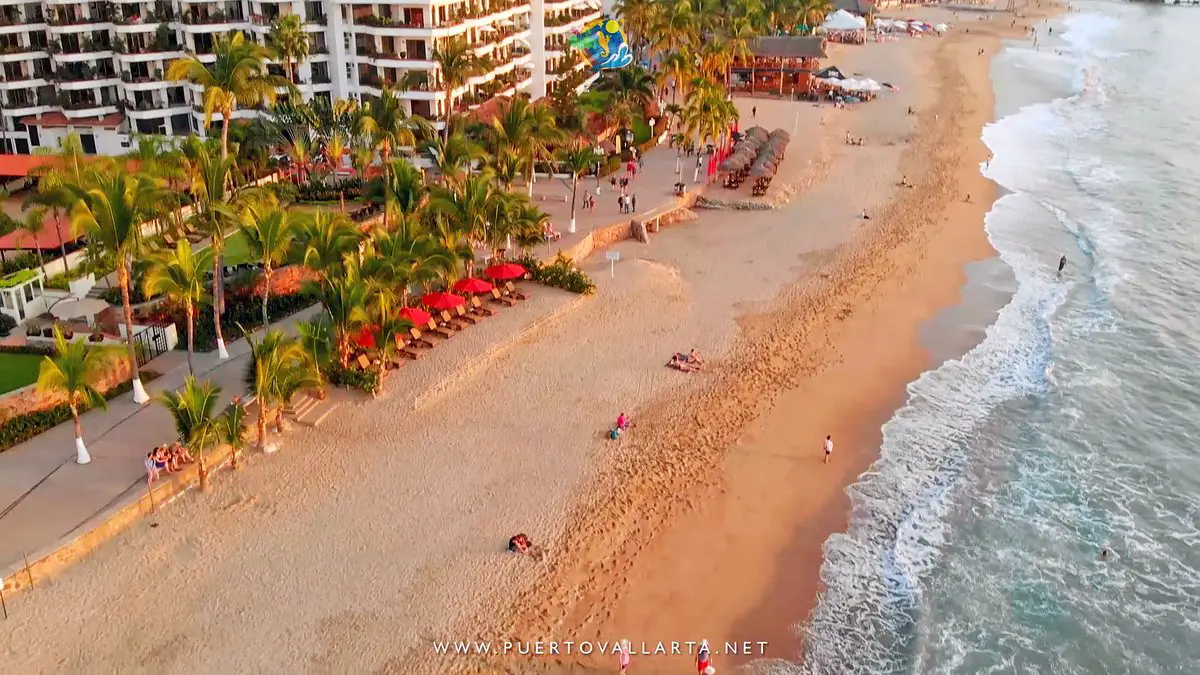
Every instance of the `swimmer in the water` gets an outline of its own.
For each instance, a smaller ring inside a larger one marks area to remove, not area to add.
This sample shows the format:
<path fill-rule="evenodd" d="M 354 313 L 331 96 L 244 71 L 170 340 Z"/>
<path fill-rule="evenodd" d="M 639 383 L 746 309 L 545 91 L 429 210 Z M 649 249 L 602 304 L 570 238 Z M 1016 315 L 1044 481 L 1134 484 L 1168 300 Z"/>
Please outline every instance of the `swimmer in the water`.
<path fill-rule="evenodd" d="M 1107 561 L 1110 557 L 1110 552 L 1108 548 L 1103 548 L 1100 555 L 1101 560 Z"/>
<path fill-rule="evenodd" d="M 1058 274 L 1060 277 L 1067 263 L 1067 259 L 1065 255 L 1060 258 L 1058 269 Z"/>

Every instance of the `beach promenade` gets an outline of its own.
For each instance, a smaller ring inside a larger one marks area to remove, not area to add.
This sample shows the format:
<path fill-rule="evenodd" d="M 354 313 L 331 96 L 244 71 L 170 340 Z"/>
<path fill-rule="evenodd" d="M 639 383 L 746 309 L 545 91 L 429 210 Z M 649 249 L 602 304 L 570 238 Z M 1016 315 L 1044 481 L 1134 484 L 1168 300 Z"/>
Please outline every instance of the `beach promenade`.
<path fill-rule="evenodd" d="M 612 672 L 616 660 L 436 655 L 432 641 L 498 638 L 575 640 L 596 638 L 771 640 L 770 657 L 794 659 L 799 643 L 794 630 L 817 593 L 822 541 L 845 525 L 845 487 L 876 457 L 879 423 L 903 399 L 905 383 L 928 364 L 915 327 L 957 296 L 963 263 L 990 254 L 981 226 L 991 190 L 978 175 L 979 129 L 991 115 L 985 57 L 975 53 L 999 41 L 981 22 L 947 37 L 834 48 L 828 63 L 900 86 L 900 92 L 848 110 L 768 99 L 737 99 L 744 126 L 799 128 L 792 182 L 806 187 L 790 205 L 773 211 L 705 211 L 688 224 L 665 229 L 648 244 L 622 240 L 613 275 L 603 255 L 580 262 L 598 284 L 595 297 L 579 299 L 535 286 L 527 309 L 447 352 L 405 367 L 385 396 L 341 406 L 321 427 L 290 430 L 284 451 L 246 467 L 158 513 L 156 528 L 132 527 L 53 580 L 11 603 L 10 637 L 0 649 L 1 672 L 283 673 Z M 692 348 L 707 358 L 706 372 L 689 376 L 663 366 L 672 353 Z M 519 531 L 547 549 L 543 562 L 506 555 L 503 544 Z M 633 415 L 634 430 L 614 443 L 605 433 L 620 412 Z M 820 465 L 820 440 L 829 432 L 839 440 L 835 465 Z M 655 172 L 667 187 L 674 182 L 674 152 L 666 154 Z M 669 659 L 633 672 L 682 672 L 689 664 Z M 618 213 L 605 183 L 596 215 Z M 501 334 L 518 336 L 494 352 L 484 343 Z M 845 132 L 866 138 L 863 148 L 844 145 Z M 564 214 L 555 211 L 555 227 L 565 232 Z M 897 187 L 902 174 L 917 187 Z M 594 223 L 580 219 L 579 236 Z"/>
<path fill-rule="evenodd" d="M 147 490 L 142 462 L 148 450 L 175 438 L 173 423 L 165 408 L 157 404 L 135 405 L 130 393 L 109 401 L 107 410 L 91 410 L 83 416 L 84 437 L 94 461 L 84 467 L 74 464 L 74 434 L 72 424 L 63 424 L 0 454 L 0 570 L 18 570 L 27 558 L 32 563 L 61 543 L 84 532 L 98 515 L 132 501 Z M 535 198 L 563 234 L 562 239 L 534 252 L 547 261 L 560 251 L 572 248 L 592 230 L 637 218 L 635 214 L 621 215 L 606 178 L 602 195 L 612 197 L 598 202 L 594 211 L 577 211 L 577 233 L 566 233 L 570 212 L 570 182 L 557 179 L 536 182 Z M 639 195 L 638 209 L 643 214 L 674 203 L 675 152 L 663 146 L 646 154 L 644 168 L 633 180 L 630 193 Z M 221 407 L 246 391 L 243 381 L 248 348 L 242 339 L 230 343 L 231 360 L 220 362 L 215 352 L 195 355 L 197 378 L 211 380 L 222 388 Z M 179 388 L 188 374 L 183 352 L 173 351 L 160 357 L 147 367 L 163 376 L 146 386 L 150 394 Z M 294 321 L 308 318 L 317 311 L 315 307 L 272 325 L 294 334 Z M 595 180 L 582 181 L 578 193 L 580 202 L 586 188 L 595 193 Z M 686 172 L 685 180 L 692 188 L 691 173 Z"/>

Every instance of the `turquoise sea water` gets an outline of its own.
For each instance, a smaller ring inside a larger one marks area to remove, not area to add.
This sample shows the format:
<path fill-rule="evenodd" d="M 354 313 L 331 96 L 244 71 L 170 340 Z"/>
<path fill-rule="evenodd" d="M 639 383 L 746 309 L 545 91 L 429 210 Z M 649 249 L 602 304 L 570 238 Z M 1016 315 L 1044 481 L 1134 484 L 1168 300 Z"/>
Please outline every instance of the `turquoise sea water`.
<path fill-rule="evenodd" d="M 828 540 L 822 576 L 827 588 L 807 624 L 803 670 L 812 673 L 1200 673 L 1200 76 L 1196 61 L 1200 10 L 1087 2 L 1057 23 L 1038 51 L 1023 43 L 1010 43 L 993 64 L 998 119 L 983 132 L 994 157 L 983 171 L 1006 190 L 985 221 L 989 236 L 1016 280 L 1013 295 L 976 349 L 925 374 L 909 387 L 910 399 L 885 427 L 881 459 L 850 490 L 854 507 L 850 529 Z M 1055 272 L 1060 254 L 1070 261 L 1061 279 Z"/>

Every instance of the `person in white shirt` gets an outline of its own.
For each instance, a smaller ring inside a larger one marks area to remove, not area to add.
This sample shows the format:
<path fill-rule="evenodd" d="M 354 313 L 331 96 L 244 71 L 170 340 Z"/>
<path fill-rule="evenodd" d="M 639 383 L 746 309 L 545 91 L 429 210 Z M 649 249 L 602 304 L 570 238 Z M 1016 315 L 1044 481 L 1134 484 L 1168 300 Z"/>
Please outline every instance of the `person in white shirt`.
<path fill-rule="evenodd" d="M 831 455 L 833 451 L 833 443 L 830 435 L 827 436 L 824 442 L 824 463 L 829 463 Z"/>

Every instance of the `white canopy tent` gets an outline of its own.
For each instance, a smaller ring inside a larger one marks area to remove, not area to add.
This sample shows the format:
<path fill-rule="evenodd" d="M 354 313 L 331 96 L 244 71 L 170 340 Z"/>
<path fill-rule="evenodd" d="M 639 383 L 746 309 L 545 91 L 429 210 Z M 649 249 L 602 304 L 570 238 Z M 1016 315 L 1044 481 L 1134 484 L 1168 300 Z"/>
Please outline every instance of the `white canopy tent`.
<path fill-rule="evenodd" d="M 838 10 L 827 16 L 826 20 L 820 27 L 827 31 L 847 31 L 864 30 L 866 27 L 866 20 L 856 16 L 844 10 Z"/>

